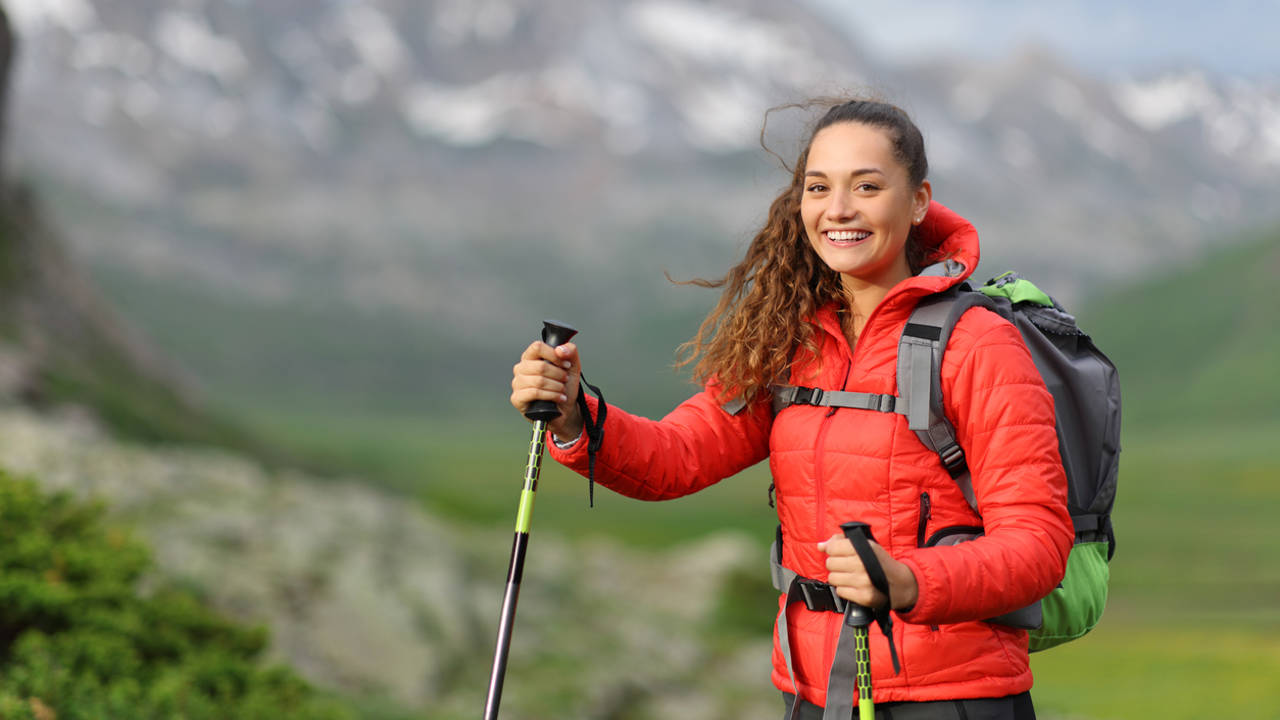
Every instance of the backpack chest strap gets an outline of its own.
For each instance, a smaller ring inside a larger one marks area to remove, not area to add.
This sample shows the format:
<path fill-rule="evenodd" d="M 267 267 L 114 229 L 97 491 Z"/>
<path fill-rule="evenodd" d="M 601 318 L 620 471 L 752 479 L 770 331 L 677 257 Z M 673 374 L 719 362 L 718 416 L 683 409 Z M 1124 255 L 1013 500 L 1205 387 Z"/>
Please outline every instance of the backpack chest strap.
<path fill-rule="evenodd" d="M 826 390 L 819 388 L 778 384 L 772 386 L 774 414 L 791 405 L 804 405 L 839 408 L 851 408 L 888 413 L 907 414 L 906 406 L 894 395 L 846 391 Z"/>

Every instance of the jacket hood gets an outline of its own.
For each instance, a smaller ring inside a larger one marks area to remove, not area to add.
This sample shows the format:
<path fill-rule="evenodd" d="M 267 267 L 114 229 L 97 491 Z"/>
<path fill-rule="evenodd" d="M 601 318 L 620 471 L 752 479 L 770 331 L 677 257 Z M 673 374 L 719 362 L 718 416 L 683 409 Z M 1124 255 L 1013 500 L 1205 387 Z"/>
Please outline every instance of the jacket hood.
<path fill-rule="evenodd" d="M 927 264 L 943 263 L 945 267 L 922 272 L 918 278 L 927 280 L 938 275 L 943 281 L 939 287 L 931 287 L 929 291 L 934 292 L 959 283 L 970 276 L 976 268 L 980 258 L 979 240 L 977 231 L 969 221 L 940 203 L 933 200 L 918 230 L 921 241 L 926 251 Z"/>

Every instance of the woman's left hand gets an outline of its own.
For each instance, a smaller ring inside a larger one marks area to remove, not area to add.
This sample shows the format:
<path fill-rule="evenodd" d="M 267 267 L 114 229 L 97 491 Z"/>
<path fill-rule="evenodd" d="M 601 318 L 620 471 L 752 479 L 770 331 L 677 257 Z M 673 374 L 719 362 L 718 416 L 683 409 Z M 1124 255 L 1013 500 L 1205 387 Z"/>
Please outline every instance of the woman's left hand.
<path fill-rule="evenodd" d="M 870 608 L 875 608 L 885 605 L 886 596 L 874 588 L 863 564 L 849 540 L 843 534 L 835 534 L 826 541 L 818 544 L 819 549 L 827 554 L 826 566 L 829 573 L 827 582 L 833 586 L 840 597 Z M 874 541 L 870 541 L 870 546 L 879 560 L 888 581 L 894 610 L 904 610 L 913 607 L 917 601 L 919 588 L 914 574 L 908 566 L 892 558 L 884 548 Z"/>

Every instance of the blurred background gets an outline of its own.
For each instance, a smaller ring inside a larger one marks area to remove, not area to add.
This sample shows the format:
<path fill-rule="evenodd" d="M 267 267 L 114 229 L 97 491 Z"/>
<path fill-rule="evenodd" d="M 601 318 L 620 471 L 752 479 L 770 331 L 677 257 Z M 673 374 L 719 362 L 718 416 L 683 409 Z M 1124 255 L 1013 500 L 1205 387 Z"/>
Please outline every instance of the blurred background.
<path fill-rule="evenodd" d="M 904 106 L 925 132 L 935 197 L 975 222 L 984 241 L 980 280 L 1016 268 L 1073 310 L 1122 373 L 1125 422 L 1111 601 L 1100 625 L 1087 639 L 1034 657 L 1038 711 L 1047 718 L 1280 717 L 1280 542 L 1277 440 L 1280 436 L 1280 211 L 1280 60 L 1271 37 L 1280 6 L 1256 2 L 846 3 L 835 0 L 324 0 L 0 0 L 7 17 L 0 169 L 0 460 L 5 537 L 0 568 L 0 713 L 5 717 L 282 717 L 463 718 L 481 714 L 529 428 L 508 406 L 510 368 L 547 316 L 575 324 L 587 374 L 616 406 L 657 418 L 695 390 L 672 362 L 717 295 L 666 279 L 716 278 L 737 261 L 788 174 L 761 143 L 790 163 L 808 112 L 773 108 L 819 96 L 870 93 Z M 507 718 L 772 718 L 782 706 L 767 677 L 774 595 L 764 559 L 774 526 L 765 468 L 755 468 L 689 499 L 648 505 L 601 492 L 588 510 L 584 479 L 545 468 L 502 707 Z"/>

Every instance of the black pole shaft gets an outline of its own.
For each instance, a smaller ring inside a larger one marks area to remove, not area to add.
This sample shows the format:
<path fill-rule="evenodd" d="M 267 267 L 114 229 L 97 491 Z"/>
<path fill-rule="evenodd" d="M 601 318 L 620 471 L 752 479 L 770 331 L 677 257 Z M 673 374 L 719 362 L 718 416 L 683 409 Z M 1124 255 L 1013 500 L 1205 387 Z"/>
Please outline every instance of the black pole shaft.
<path fill-rule="evenodd" d="M 484 714 L 484 720 L 497 720 L 520 587 L 528 544 L 532 510 L 543 452 L 546 422 L 538 419 L 534 424 L 530 444 L 529 454 L 517 517 L 507 581 L 500 617 L 497 641 Z"/>
<path fill-rule="evenodd" d="M 511 566 L 502 605 L 495 656 L 491 674 L 484 716 L 485 720 L 496 720 L 501 698 L 520 587 L 520 577 L 522 573 L 524 556 L 527 548 L 528 533 L 516 533 L 513 545 Z"/>

